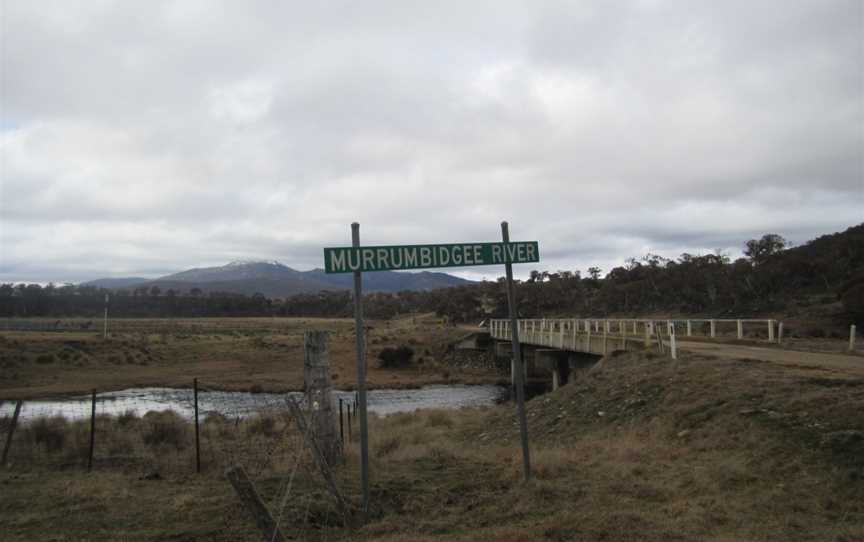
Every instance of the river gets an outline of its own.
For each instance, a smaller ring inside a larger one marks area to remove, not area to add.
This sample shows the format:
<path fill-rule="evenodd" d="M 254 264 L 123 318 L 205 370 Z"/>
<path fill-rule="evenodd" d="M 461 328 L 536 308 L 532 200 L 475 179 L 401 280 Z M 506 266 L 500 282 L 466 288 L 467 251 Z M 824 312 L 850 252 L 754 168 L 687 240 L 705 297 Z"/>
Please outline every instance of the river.
<path fill-rule="evenodd" d="M 503 387 L 491 385 L 438 385 L 412 389 L 374 389 L 367 392 L 368 411 L 382 416 L 400 412 L 411 412 L 418 409 L 433 408 L 453 409 L 494 404 L 504 398 L 506 391 Z M 137 388 L 97 394 L 96 414 L 118 415 L 130 411 L 140 416 L 150 411 L 174 410 L 183 417 L 191 419 L 194 413 L 193 394 L 192 389 L 155 388 Z M 202 417 L 214 412 L 230 417 L 244 417 L 267 410 L 284 408 L 285 394 L 239 392 L 233 391 L 198 391 L 199 412 Z M 18 421 L 25 422 L 39 417 L 61 415 L 70 420 L 88 418 L 91 412 L 91 396 L 80 396 L 60 399 L 25 400 Z M 345 409 L 354 399 L 354 391 L 334 391 L 335 401 L 342 399 Z M 5 401 L 0 407 L 0 417 L 11 416 L 14 409 L 14 401 Z M 291 395 L 300 400 L 302 393 L 292 391 Z"/>

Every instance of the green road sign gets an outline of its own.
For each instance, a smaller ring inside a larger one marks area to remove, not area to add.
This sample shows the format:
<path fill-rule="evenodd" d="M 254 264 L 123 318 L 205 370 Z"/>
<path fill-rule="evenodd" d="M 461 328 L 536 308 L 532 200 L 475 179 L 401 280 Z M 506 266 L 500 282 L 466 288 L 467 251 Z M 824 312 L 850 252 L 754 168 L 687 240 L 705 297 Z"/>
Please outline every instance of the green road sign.
<path fill-rule="evenodd" d="M 527 242 L 460 243 L 454 244 L 386 246 L 345 247 L 324 248 L 325 273 L 345 273 L 357 271 L 363 272 L 376 271 L 490 265 L 498 265 L 510 263 L 530 263 L 539 262 L 539 246 L 537 241 Z"/>

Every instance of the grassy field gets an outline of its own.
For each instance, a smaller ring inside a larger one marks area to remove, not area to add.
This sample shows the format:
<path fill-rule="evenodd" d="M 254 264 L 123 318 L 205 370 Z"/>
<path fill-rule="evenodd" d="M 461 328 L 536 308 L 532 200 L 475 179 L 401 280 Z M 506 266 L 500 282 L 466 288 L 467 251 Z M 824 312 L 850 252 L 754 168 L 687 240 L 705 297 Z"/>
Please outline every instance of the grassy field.
<path fill-rule="evenodd" d="M 534 479 L 523 484 L 517 424 L 512 404 L 460 411 L 433 411 L 371 419 L 372 511 L 367 524 L 352 528 L 339 524 L 332 501 L 311 466 L 300 470 L 282 515 L 286 531 L 305 540 L 643 540 L 766 540 L 861 541 L 864 535 L 864 381 L 857 375 L 829 369 L 788 367 L 765 362 L 686 355 L 676 362 L 649 353 L 609 356 L 592 369 L 576 373 L 574 381 L 555 392 L 530 400 L 528 412 Z M 114 435 L 116 449 L 89 475 L 81 469 L 81 428 L 61 420 L 45 421 L 46 428 L 24 428 L 14 465 L 0 475 L 0 530 L 8 540 L 259 540 L 260 536 L 221 473 L 232 462 L 246 465 L 271 509 L 278 512 L 298 442 L 289 424 L 277 414 L 274 420 L 255 419 L 236 424 L 217 418 L 205 423 L 204 433 L 218 452 L 207 457 L 202 475 L 190 474 L 190 427 L 170 416 L 101 420 L 103 432 Z M 336 477 L 356 509 L 359 505 L 357 444 L 352 441 Z"/>
<path fill-rule="evenodd" d="M 245 319 L 127 320 L 113 322 L 114 331 L 106 341 L 95 331 L 34 332 L 30 331 L 0 331 L 0 399 L 30 398 L 87 392 L 94 388 L 102 391 L 146 386 L 189 387 L 194 377 L 208 387 L 229 390 L 281 391 L 303 389 L 303 332 L 307 330 L 327 330 L 331 332 L 330 355 L 331 373 L 337 388 L 350 389 L 356 387 L 356 374 L 353 319 L 249 318 Z M 465 331 L 440 325 L 435 318 L 427 316 L 368 323 L 368 386 L 373 387 L 407 387 L 433 383 L 488 383 L 499 378 L 487 371 L 458 370 L 443 362 L 448 355 L 448 346 Z M 415 351 L 412 369 L 385 370 L 378 367 L 377 357 L 382 348 L 406 345 Z"/>

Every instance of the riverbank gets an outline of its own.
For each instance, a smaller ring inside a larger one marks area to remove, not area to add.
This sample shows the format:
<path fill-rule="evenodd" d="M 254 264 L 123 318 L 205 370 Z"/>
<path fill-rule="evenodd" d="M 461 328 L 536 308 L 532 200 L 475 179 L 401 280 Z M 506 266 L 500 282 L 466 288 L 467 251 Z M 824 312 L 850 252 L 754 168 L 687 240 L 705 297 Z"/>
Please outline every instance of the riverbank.
<path fill-rule="evenodd" d="M 225 479 L 219 457 L 245 466 L 270 509 L 280 516 L 287 533 L 300 539 L 407 541 L 458 540 L 678 540 L 788 540 L 851 541 L 864 539 L 864 379 L 832 369 L 792 367 L 765 361 L 718 358 L 684 353 L 677 362 L 643 352 L 607 357 L 593 369 L 578 372 L 567 386 L 527 402 L 533 478 L 524 484 L 518 425 L 513 404 L 454 411 L 432 411 L 370 418 L 371 512 L 365 526 L 341 524 L 334 503 L 312 462 L 293 470 L 296 445 L 279 420 L 228 423 L 216 418 L 202 434 L 214 439 L 201 475 L 190 474 L 192 458 L 188 424 L 176 442 L 164 442 L 173 432 L 155 431 L 164 436 L 143 438 L 167 420 L 128 420 L 132 450 L 153 447 L 154 463 L 124 463 L 121 444 L 88 475 L 79 464 L 45 468 L 23 464 L 0 473 L 0 527 L 9 540 L 32 540 L 61 535 L 69 539 L 114 540 L 260 540 L 260 533 Z M 357 431 L 335 476 L 354 514 L 360 509 Z M 290 473 L 296 472 L 289 498 L 284 499 Z M 27 457 L 44 453 L 44 444 Z"/>
<path fill-rule="evenodd" d="M 331 374 L 336 388 L 346 390 L 356 389 L 356 367 L 353 319 L 195 319 L 184 321 L 127 320 L 106 340 L 94 331 L 34 332 L 10 331 L 0 334 L 0 400 L 70 396 L 87 393 L 94 389 L 104 391 L 149 387 L 188 388 L 195 377 L 203 387 L 221 391 L 282 392 L 303 390 L 303 331 L 326 330 L 331 332 L 330 355 Z M 429 316 L 369 323 L 367 387 L 379 389 L 403 389 L 438 384 L 498 384 L 503 376 L 488 370 L 457 367 L 448 362 L 452 354 L 448 347 L 465 332 L 456 328 L 442 325 Z M 405 345 L 414 351 L 412 361 L 406 368 L 386 369 L 379 366 L 378 354 L 385 348 L 394 348 Z"/>

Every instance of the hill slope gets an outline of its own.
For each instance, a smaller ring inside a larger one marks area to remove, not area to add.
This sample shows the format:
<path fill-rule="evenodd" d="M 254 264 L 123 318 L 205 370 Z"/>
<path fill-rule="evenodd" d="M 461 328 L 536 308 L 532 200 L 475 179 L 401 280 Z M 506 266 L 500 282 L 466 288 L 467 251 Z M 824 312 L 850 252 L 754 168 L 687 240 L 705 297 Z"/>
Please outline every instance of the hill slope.
<path fill-rule="evenodd" d="M 349 274 L 327 274 L 322 270 L 299 271 L 278 262 L 235 261 L 223 266 L 190 269 L 151 280 L 145 279 L 98 279 L 85 284 L 109 288 L 147 288 L 158 287 L 161 291 L 173 290 L 179 292 L 187 292 L 195 288 L 204 292 L 222 292 L 249 295 L 259 293 L 269 298 L 283 298 L 302 293 L 315 293 L 327 290 L 349 290 L 353 288 L 353 276 Z M 427 272 L 416 273 L 384 271 L 363 274 L 364 292 L 395 292 L 407 290 L 424 291 L 473 283 L 467 280 L 443 273 Z"/>

